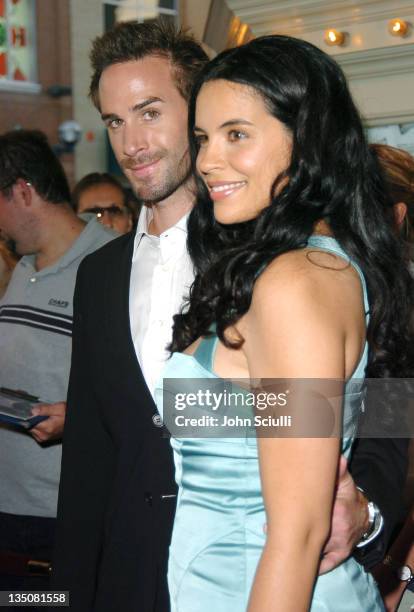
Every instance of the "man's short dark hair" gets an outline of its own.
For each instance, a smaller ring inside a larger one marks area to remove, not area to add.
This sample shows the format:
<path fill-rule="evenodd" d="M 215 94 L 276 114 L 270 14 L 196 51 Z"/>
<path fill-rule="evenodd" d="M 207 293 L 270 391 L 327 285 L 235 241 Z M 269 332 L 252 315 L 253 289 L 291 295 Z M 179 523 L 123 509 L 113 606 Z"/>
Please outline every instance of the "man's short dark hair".
<path fill-rule="evenodd" d="M 41 131 L 23 130 L 8 131 L 0 136 L 0 190 L 6 197 L 10 197 L 13 186 L 19 178 L 30 182 L 40 197 L 49 202 L 56 204 L 70 202 L 70 189 L 62 165 L 48 143 L 46 136 Z"/>
<path fill-rule="evenodd" d="M 95 106 L 100 110 L 99 95 L 99 81 L 104 69 L 114 64 L 137 60 L 150 56 L 164 57 L 170 60 L 177 88 L 184 99 L 188 101 L 193 82 L 202 66 L 208 61 L 208 57 L 202 48 L 190 34 L 182 30 L 178 30 L 173 24 L 164 20 L 159 20 L 154 22 L 139 23 L 135 21 L 121 22 L 112 29 L 94 40 L 90 56 L 93 73 L 91 81 L 89 94 Z"/>
<path fill-rule="evenodd" d="M 75 186 L 72 193 L 71 202 L 73 208 L 77 212 L 79 205 L 79 201 L 83 193 L 90 188 L 99 185 L 105 185 L 109 184 L 119 189 L 122 194 L 124 206 L 129 209 L 125 190 L 120 182 L 113 176 L 108 173 L 93 172 L 84 176 Z"/>

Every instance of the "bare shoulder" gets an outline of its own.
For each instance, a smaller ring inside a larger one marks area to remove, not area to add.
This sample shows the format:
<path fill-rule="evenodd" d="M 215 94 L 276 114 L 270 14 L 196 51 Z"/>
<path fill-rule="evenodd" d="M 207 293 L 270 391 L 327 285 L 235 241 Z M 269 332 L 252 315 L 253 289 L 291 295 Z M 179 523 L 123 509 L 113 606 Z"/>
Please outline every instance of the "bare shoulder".
<path fill-rule="evenodd" d="M 244 318 L 241 331 L 245 340 L 244 348 L 251 376 L 268 377 L 286 376 L 291 377 L 342 377 L 351 375 L 362 349 L 365 336 L 365 324 L 363 294 L 359 274 L 349 262 L 338 256 L 315 249 L 304 249 L 283 254 L 270 263 L 257 280 L 254 287 L 251 305 Z"/>
<path fill-rule="evenodd" d="M 360 304 L 362 297 L 361 279 L 355 267 L 348 261 L 334 253 L 320 250 L 316 248 L 307 248 L 288 252 L 274 259 L 264 270 L 255 283 L 253 292 L 252 307 L 260 307 L 270 303 L 273 309 L 286 303 L 292 305 L 292 298 L 298 298 L 302 304 L 311 305 L 315 300 L 320 307 L 325 301 L 330 305 L 344 299 L 350 306 L 355 299 Z"/>
<path fill-rule="evenodd" d="M 355 324 L 359 326 L 363 323 L 363 294 L 360 276 L 356 270 L 348 261 L 336 255 L 315 249 L 301 249 L 283 254 L 272 261 L 260 275 L 254 286 L 251 306 L 247 318 L 251 320 L 259 318 L 268 322 L 274 321 L 283 322 L 295 320 L 297 324 L 306 325 L 307 321 L 318 319 L 326 325 L 344 325 L 348 327 Z"/>

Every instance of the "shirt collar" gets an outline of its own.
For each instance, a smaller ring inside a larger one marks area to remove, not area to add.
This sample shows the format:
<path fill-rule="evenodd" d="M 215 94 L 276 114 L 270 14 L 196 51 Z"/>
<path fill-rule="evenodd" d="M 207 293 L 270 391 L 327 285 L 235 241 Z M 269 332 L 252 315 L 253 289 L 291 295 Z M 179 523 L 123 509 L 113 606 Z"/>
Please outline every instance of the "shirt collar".
<path fill-rule="evenodd" d="M 156 238 L 158 239 L 158 236 L 155 236 L 148 231 L 149 225 L 153 217 L 153 213 L 151 207 L 143 205 L 140 212 L 137 224 L 136 233 L 134 241 L 134 254 L 138 247 L 143 236 L 145 235 L 151 238 L 151 239 Z M 188 219 L 190 212 L 188 212 L 180 218 L 175 225 L 168 229 L 164 233 L 173 229 L 177 229 L 183 232 L 187 236 L 187 227 Z"/>
<path fill-rule="evenodd" d="M 113 238 L 117 237 L 119 234 L 112 230 L 102 225 L 95 216 L 91 220 L 86 223 L 79 235 L 65 253 L 54 263 L 50 266 L 43 268 L 39 271 L 36 271 L 35 266 L 36 255 L 29 255 L 22 257 L 20 261 L 24 264 L 29 263 L 37 275 L 41 276 L 57 272 L 71 264 L 86 253 L 90 247 L 96 244 L 98 238 L 105 234 Z"/>
<path fill-rule="evenodd" d="M 174 228 L 181 230 L 186 234 L 187 234 L 188 230 L 188 220 L 190 213 L 191 212 L 187 212 L 183 217 L 181 217 L 179 221 L 175 224 Z"/>
<path fill-rule="evenodd" d="M 137 224 L 136 233 L 136 238 L 141 238 L 143 234 L 149 235 L 148 228 L 151 221 L 153 217 L 153 214 L 151 208 L 143 205 L 140 212 Z"/>

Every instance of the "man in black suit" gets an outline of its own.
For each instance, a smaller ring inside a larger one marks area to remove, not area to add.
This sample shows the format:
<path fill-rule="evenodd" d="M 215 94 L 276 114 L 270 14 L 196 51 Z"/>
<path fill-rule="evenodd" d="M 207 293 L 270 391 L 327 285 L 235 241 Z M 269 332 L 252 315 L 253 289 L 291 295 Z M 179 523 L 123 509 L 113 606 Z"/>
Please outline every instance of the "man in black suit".
<path fill-rule="evenodd" d="M 75 296 L 75 318 L 72 365 L 64 441 L 54 574 L 54 587 L 70 590 L 71 609 L 76 612 L 167 612 L 169 608 L 166 580 L 167 556 L 175 505 L 174 471 L 169 441 L 164 436 L 150 391 L 161 370 L 171 332 L 172 315 L 177 312 L 192 278 L 192 268 L 186 248 L 186 218 L 193 205 L 192 184 L 187 148 L 187 102 L 192 82 L 207 56 L 190 37 L 159 23 L 123 23 L 94 42 L 91 58 L 94 71 L 90 95 L 106 124 L 113 150 L 143 206 L 136 232 L 119 238 L 84 261 L 79 271 Z M 368 527 L 367 498 L 357 490 L 350 475 L 344 470 L 335 506 L 334 530 L 327 546 L 324 570 L 344 559 Z M 385 458 L 377 471 L 378 488 L 370 477 L 362 485 L 370 499 L 379 504 L 382 489 L 397 496 L 404 469 L 404 457 L 395 449 L 396 469 L 391 473 Z M 387 526 L 392 524 L 394 510 L 385 509 Z"/>

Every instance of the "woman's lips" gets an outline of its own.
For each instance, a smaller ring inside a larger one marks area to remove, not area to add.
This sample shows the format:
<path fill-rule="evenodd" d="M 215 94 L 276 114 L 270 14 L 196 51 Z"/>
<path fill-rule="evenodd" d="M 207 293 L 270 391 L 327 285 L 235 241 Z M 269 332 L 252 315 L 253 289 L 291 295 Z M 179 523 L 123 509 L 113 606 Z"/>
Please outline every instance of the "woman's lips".
<path fill-rule="evenodd" d="M 235 182 L 224 182 L 210 183 L 208 184 L 210 197 L 214 201 L 221 200 L 231 195 L 246 185 L 246 181 L 239 181 Z"/>

